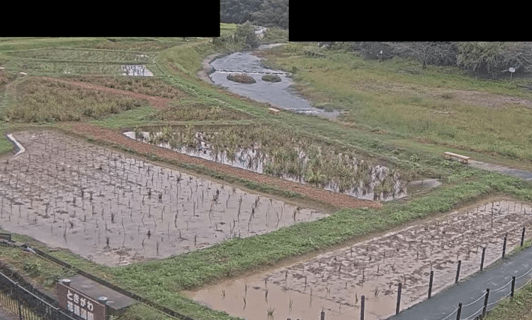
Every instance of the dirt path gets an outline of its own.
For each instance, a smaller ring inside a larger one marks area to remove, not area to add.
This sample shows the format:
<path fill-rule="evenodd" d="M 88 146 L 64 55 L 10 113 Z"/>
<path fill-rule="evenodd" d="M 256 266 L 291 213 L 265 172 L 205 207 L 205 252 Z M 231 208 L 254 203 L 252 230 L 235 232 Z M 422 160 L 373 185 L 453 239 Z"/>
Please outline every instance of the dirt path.
<path fill-rule="evenodd" d="M 317 201 L 325 203 L 337 208 L 357 208 L 361 207 L 378 208 L 383 205 L 379 202 L 360 200 L 344 194 L 334 193 L 304 185 L 267 176 L 200 159 L 181 154 L 151 145 L 129 139 L 119 133 L 109 129 L 99 128 L 90 124 L 76 123 L 72 126 L 64 122 L 63 127 L 68 130 L 81 135 L 93 137 L 96 140 L 102 140 L 118 144 L 133 149 L 138 152 L 144 154 L 152 153 L 162 158 L 176 160 L 187 163 L 202 165 L 209 169 L 226 173 L 241 178 L 283 189 L 299 193 Z"/>
<path fill-rule="evenodd" d="M 532 180 L 532 172 L 525 171 L 503 166 L 472 160 L 469 160 L 469 166 L 485 170 L 497 172 L 504 174 L 518 177 L 528 181 Z"/>
<path fill-rule="evenodd" d="M 148 95 L 124 90 L 114 89 L 99 85 L 78 81 L 65 80 L 57 78 L 47 77 L 40 77 L 37 79 L 59 82 L 76 86 L 84 89 L 101 91 L 104 92 L 117 95 L 123 95 L 135 98 L 137 99 L 148 100 L 153 107 L 161 109 L 167 107 L 169 101 L 171 101 L 170 99 Z"/>

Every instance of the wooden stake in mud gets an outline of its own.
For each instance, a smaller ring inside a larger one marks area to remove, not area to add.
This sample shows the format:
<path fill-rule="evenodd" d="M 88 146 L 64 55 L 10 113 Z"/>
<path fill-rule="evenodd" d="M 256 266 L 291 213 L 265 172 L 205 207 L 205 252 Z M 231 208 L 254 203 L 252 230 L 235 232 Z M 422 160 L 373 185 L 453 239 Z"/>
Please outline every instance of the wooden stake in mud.
<path fill-rule="evenodd" d="M 431 297 L 433 283 L 434 271 L 431 271 L 430 274 L 429 284 L 428 295 L 428 299 L 432 298 Z"/>
<path fill-rule="evenodd" d="M 455 283 L 456 285 L 459 281 L 459 278 L 461 266 L 461 260 L 458 260 L 457 272 L 456 274 Z"/>
<path fill-rule="evenodd" d="M 399 283 L 398 286 L 397 302 L 396 307 L 396 315 L 399 314 L 400 308 L 401 293 L 402 289 L 402 283 Z"/>
<path fill-rule="evenodd" d="M 524 244 L 525 232 L 525 227 L 523 227 L 521 239 L 521 244 L 520 242 L 521 248 Z"/>
<path fill-rule="evenodd" d="M 480 271 L 484 271 L 483 270 L 485 255 L 486 248 L 485 246 L 482 250 L 482 255 L 481 260 Z"/>
<path fill-rule="evenodd" d="M 507 239 L 507 235 L 505 235 L 503 243 L 502 257 L 504 260 L 505 256 L 506 250 Z"/>
<path fill-rule="evenodd" d="M 365 306 L 365 297 L 363 294 L 361 297 L 361 309 L 360 320 L 364 320 Z"/>

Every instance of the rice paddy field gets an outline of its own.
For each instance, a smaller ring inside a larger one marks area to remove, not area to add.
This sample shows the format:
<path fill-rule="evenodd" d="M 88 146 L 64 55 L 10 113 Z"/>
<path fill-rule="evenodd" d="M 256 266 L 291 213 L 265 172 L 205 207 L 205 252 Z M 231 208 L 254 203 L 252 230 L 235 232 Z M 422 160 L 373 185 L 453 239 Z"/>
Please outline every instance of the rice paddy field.
<path fill-rule="evenodd" d="M 92 261 L 110 265 L 120 265 L 157 258 L 162 258 L 205 247 L 235 237 L 242 238 L 271 231 L 302 221 L 311 221 L 325 216 L 321 213 L 257 195 L 249 194 L 235 187 L 216 183 L 154 165 L 59 135 L 49 132 L 17 132 L 12 136 L 27 150 L 15 158 L 4 162 L 2 181 L 2 225 L 13 232 L 29 235 L 54 247 L 63 247 Z"/>
<path fill-rule="evenodd" d="M 0 38 L 0 149 L 0 228 L 17 239 L 134 293 L 194 319 L 313 319 L 325 309 L 327 319 L 356 319 L 360 311 L 360 296 L 366 295 L 366 320 L 386 319 L 394 313 L 397 282 L 403 285 L 403 309 L 424 300 L 430 272 L 434 271 L 434 295 L 453 284 L 456 261 L 462 260 L 462 278 L 476 274 L 482 249 L 486 248 L 486 266 L 494 263 L 501 255 L 503 237 L 507 236 L 507 253 L 518 248 L 523 226 L 529 231 L 532 197 L 531 181 L 479 169 L 442 158 L 445 151 L 466 155 L 475 160 L 531 171 L 528 120 L 532 97 L 523 87 L 528 79 L 487 81 L 475 79 L 456 69 L 421 65 L 411 60 L 371 61 L 344 50 L 327 50 L 314 43 L 287 43 L 257 53 L 262 65 L 288 73 L 294 82 L 293 92 L 309 100 L 314 108 L 341 110 L 336 120 L 283 111 L 276 115 L 267 112 L 271 105 L 244 98 L 198 78 L 210 56 L 232 53 L 240 44 L 204 38 Z M 0 247 L 0 261 L 18 270 L 32 282 L 54 297 L 54 281 L 72 274 L 51 262 L 15 248 Z M 139 303 L 118 320 L 172 318 Z M 523 319 L 529 310 L 509 301 L 513 319 Z M 223 36 L 236 32 L 237 25 L 222 25 Z M 491 320 L 507 319 L 493 311 Z M 529 298 L 513 300 L 527 306 Z M 281 38 L 282 30 L 275 30 L 275 39 Z"/>

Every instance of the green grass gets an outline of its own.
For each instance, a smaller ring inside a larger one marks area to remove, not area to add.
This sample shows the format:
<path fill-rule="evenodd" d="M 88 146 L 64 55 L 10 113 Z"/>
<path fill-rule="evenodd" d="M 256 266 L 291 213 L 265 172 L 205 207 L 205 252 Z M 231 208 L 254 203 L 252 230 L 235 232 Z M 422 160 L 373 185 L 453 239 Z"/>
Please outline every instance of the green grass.
<path fill-rule="evenodd" d="M 513 299 L 507 299 L 503 301 L 499 304 L 492 310 L 488 314 L 484 320 L 532 320 L 532 314 L 530 311 L 532 308 L 532 285 L 530 282 L 520 290 L 515 292 Z"/>
<path fill-rule="evenodd" d="M 233 34 L 235 33 L 237 28 L 237 24 L 227 23 L 221 23 L 220 26 L 220 36 Z"/>
<path fill-rule="evenodd" d="M 118 114 L 114 114 L 99 120 L 90 121 L 90 123 L 98 126 L 113 129 L 129 128 L 133 128 L 140 125 L 150 125 L 149 119 L 153 118 L 157 111 L 153 107 L 149 106 L 140 107 L 125 111 Z"/>
<path fill-rule="evenodd" d="M 111 114 L 115 114 L 125 110 L 134 109 L 146 104 L 147 102 L 127 97 L 119 96 L 97 91 L 84 89 L 60 82 L 52 81 L 37 81 L 32 78 L 17 86 L 17 90 L 18 100 L 4 111 L 4 118 L 10 121 L 33 122 L 78 121 L 84 119 L 98 119 Z"/>
<path fill-rule="evenodd" d="M 65 46 L 90 45 L 94 45 L 98 43 L 107 42 L 106 38 L 10 38 L 0 42 L 0 53 L 7 51 L 22 50 L 50 47 Z"/>
<path fill-rule="evenodd" d="M 122 90 L 158 97 L 170 99 L 180 99 L 187 96 L 184 92 L 160 79 L 149 77 L 131 77 L 119 76 L 115 77 L 103 76 L 89 76 L 86 75 L 82 76 L 71 76 L 67 77 L 69 80 L 85 82 L 103 86 L 114 89 Z"/>
<path fill-rule="evenodd" d="M 494 107 L 486 105 L 500 99 L 511 97 L 532 100 L 532 94 L 520 91 L 516 82 L 502 81 L 481 81 L 461 74 L 459 70 L 448 67 L 428 67 L 424 71 L 418 62 L 405 59 L 394 59 L 380 63 L 376 61 L 366 61 L 351 53 L 318 49 L 326 58 L 307 57 L 305 53 L 306 47 L 302 44 L 290 44 L 285 47 L 275 48 L 264 55 L 282 69 L 289 70 L 298 69 L 294 77 L 298 82 L 297 86 L 306 97 L 317 103 L 326 104 L 349 112 L 340 119 L 366 130 L 381 130 L 400 137 L 425 139 L 428 143 L 443 144 L 462 149 L 488 153 L 495 152 L 500 155 L 532 161 L 532 131 L 528 125 L 532 119 L 532 108 L 509 103 Z M 472 96 L 468 90 L 476 90 L 485 95 Z"/>
<path fill-rule="evenodd" d="M 158 111 L 150 118 L 154 120 L 169 121 L 204 121 L 208 120 L 212 121 L 231 120 L 241 120 L 252 119 L 253 117 L 245 113 L 236 111 L 234 110 L 216 105 L 203 104 L 196 99 L 183 99 L 174 103 L 167 108 Z"/>

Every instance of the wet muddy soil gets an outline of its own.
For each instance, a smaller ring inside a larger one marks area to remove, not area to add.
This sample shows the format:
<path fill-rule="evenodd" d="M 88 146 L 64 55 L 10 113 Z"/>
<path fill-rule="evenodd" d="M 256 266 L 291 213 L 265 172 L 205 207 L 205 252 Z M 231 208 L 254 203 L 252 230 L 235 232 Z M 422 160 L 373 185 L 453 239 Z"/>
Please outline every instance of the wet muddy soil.
<path fill-rule="evenodd" d="M 360 299 L 363 294 L 366 298 L 366 320 L 386 319 L 395 313 L 398 283 L 402 283 L 402 293 L 401 310 L 427 298 L 430 272 L 434 270 L 433 295 L 455 282 L 457 260 L 461 260 L 461 279 L 479 270 L 482 248 L 486 248 L 484 267 L 501 258 L 504 238 L 507 233 L 506 253 L 520 244 L 522 227 L 532 225 L 532 206 L 504 198 L 462 209 L 430 221 L 414 225 L 337 250 L 276 270 L 225 282 L 186 294 L 195 300 L 218 310 L 249 319 L 268 319 L 268 310 L 273 312 L 273 319 L 318 319 L 321 311 L 325 310 L 327 319 L 358 319 L 360 312 Z"/>
<path fill-rule="evenodd" d="M 167 257 L 181 253 L 206 247 L 233 237 L 246 237 L 268 232 L 303 221 L 315 220 L 325 216 L 317 211 L 296 206 L 274 199 L 245 192 L 237 188 L 158 166 L 120 153 L 84 142 L 55 132 L 41 131 L 37 132 L 18 132 L 11 134 L 26 150 L 14 158 L 4 158 L 0 163 L 0 224 L 9 231 L 28 235 L 52 247 L 62 247 L 98 263 L 109 265 L 123 265 L 138 261 Z"/>

